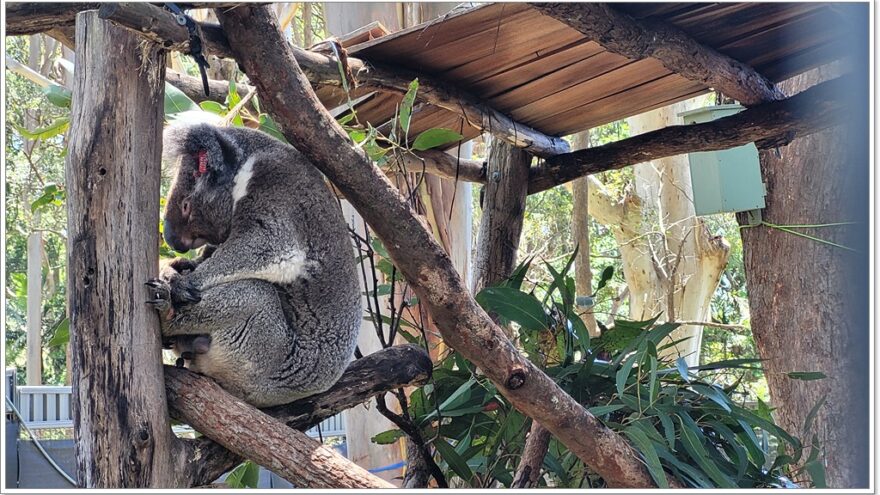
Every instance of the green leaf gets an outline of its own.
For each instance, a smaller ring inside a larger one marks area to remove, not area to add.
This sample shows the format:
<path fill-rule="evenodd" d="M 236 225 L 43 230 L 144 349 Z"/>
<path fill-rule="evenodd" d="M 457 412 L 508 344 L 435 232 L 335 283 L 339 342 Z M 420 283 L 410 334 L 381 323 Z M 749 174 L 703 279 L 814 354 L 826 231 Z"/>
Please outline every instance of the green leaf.
<path fill-rule="evenodd" d="M 392 429 L 380 433 L 372 437 L 371 440 L 374 443 L 382 445 L 386 445 L 391 444 L 406 435 L 402 430 L 398 429 Z"/>
<path fill-rule="evenodd" d="M 24 138 L 32 140 L 45 140 L 63 133 L 69 128 L 70 120 L 69 116 L 65 116 L 57 119 L 50 124 L 46 126 L 30 131 L 23 127 L 22 126 L 14 125 L 15 128 Z"/>
<path fill-rule="evenodd" d="M 231 109 L 238 104 L 242 100 L 237 90 L 237 85 L 235 80 L 236 79 L 232 78 L 228 81 L 229 85 L 228 92 L 225 101 L 226 106 Z"/>
<path fill-rule="evenodd" d="M 282 142 L 289 144 L 283 134 L 278 127 L 274 120 L 267 114 L 260 114 L 259 120 L 260 124 L 259 130 L 270 135 L 275 138 Z"/>
<path fill-rule="evenodd" d="M 659 419 L 662 426 L 663 426 L 665 438 L 670 449 L 674 450 L 676 440 L 674 424 L 671 418 L 668 414 L 664 413 L 659 413 L 657 416 Z"/>
<path fill-rule="evenodd" d="M 419 86 L 418 77 L 411 82 L 407 91 L 402 100 L 399 112 L 399 120 L 401 127 L 401 129 L 405 135 L 408 133 L 412 114 L 412 109 L 415 101 L 416 95 Z"/>
<path fill-rule="evenodd" d="M 459 141 L 464 137 L 462 135 L 449 129 L 441 128 L 433 128 L 420 133 L 413 142 L 412 149 L 419 151 L 423 151 Z"/>
<path fill-rule="evenodd" d="M 809 462 L 804 465 L 805 470 L 808 472 L 815 488 L 827 488 L 827 484 L 825 474 L 825 470 L 822 461 L 817 459 L 813 461 Z"/>
<path fill-rule="evenodd" d="M 47 345 L 49 347 L 57 347 L 64 346 L 68 343 L 69 339 L 69 318 L 64 318 L 58 325 L 55 329 L 54 335 Z"/>
<path fill-rule="evenodd" d="M 596 291 L 594 292 L 594 296 L 600 290 L 604 288 L 613 276 L 614 272 L 614 266 L 608 266 L 604 268 L 599 281 L 597 285 Z"/>
<path fill-rule="evenodd" d="M 500 285 L 514 289 L 520 289 L 526 274 L 535 256 L 532 256 L 523 261 L 515 268 L 510 276 Z"/>
<path fill-rule="evenodd" d="M 803 434 L 805 435 L 810 432 L 814 420 L 819 410 L 825 403 L 827 397 L 822 396 L 824 397 L 815 405 L 811 409 L 805 419 L 803 430 Z"/>
<path fill-rule="evenodd" d="M 494 312 L 508 321 L 514 321 L 529 330 L 536 331 L 546 329 L 548 325 L 547 315 L 539 301 L 532 295 L 506 287 L 486 287 L 476 296 L 476 300 L 485 310 Z"/>
<path fill-rule="evenodd" d="M 470 482 L 473 476 L 473 474 L 467 463 L 444 438 L 436 438 L 433 443 L 438 452 L 442 458 L 457 475 L 466 482 Z"/>
<path fill-rule="evenodd" d="M 806 381 L 817 380 L 826 378 L 825 373 L 812 371 L 813 372 L 789 372 L 785 373 L 789 378 Z"/>
<path fill-rule="evenodd" d="M 619 395 L 622 395 L 627 381 L 634 365 L 640 356 L 640 352 L 636 352 L 627 357 L 616 374 L 616 388 Z"/>
<path fill-rule="evenodd" d="M 722 407 L 725 411 L 730 412 L 731 408 L 729 398 L 719 389 L 713 386 L 698 384 L 693 384 L 692 387 L 695 391 L 708 398 Z"/>
<path fill-rule="evenodd" d="M 657 484 L 659 488 L 669 488 L 668 480 L 660 462 L 658 455 L 653 444 L 644 432 L 637 428 L 632 427 L 628 427 L 623 431 L 643 456 L 647 468 L 651 476 Z"/>
<path fill-rule="evenodd" d="M 164 112 L 166 116 L 188 111 L 201 111 L 200 107 L 185 94 L 180 90 L 166 81 L 165 85 L 164 106 Z"/>
<path fill-rule="evenodd" d="M 676 359 L 676 368 L 681 376 L 687 382 L 691 382 L 688 374 L 688 367 L 686 362 L 684 358 L 680 357 Z"/>
<path fill-rule="evenodd" d="M 588 411 L 595 416 L 602 416 L 609 413 L 616 411 L 625 407 L 623 404 L 613 404 L 615 405 L 610 405 L 596 406 L 589 408 Z"/>
<path fill-rule="evenodd" d="M 682 423 L 681 436 L 681 440 L 691 458 L 710 479 L 720 488 L 737 488 L 731 479 L 724 474 L 712 459 L 702 443 L 703 436 L 696 424 L 690 416 L 686 414 L 679 414 L 678 417 Z"/>
<path fill-rule="evenodd" d="M 259 466 L 251 461 L 246 461 L 231 471 L 224 481 L 228 486 L 235 488 L 257 488 L 259 480 Z"/>
<path fill-rule="evenodd" d="M 42 89 L 42 91 L 46 96 L 50 103 L 61 108 L 65 108 L 69 109 L 71 107 L 72 97 L 72 93 L 70 90 L 59 85 L 52 84 Z"/>
<path fill-rule="evenodd" d="M 60 188 L 54 183 L 47 183 L 43 188 L 43 192 L 40 197 L 31 203 L 31 212 L 35 212 L 41 207 L 50 204 L 61 205 L 63 200 L 66 198 L 66 194 L 64 190 Z"/>
<path fill-rule="evenodd" d="M 228 110 L 225 106 L 217 102 L 211 100 L 207 100 L 200 103 L 199 106 L 202 110 L 219 115 L 225 115 Z"/>
<path fill-rule="evenodd" d="M 763 360 L 759 359 L 753 358 L 741 358 L 739 359 L 732 359 L 719 361 L 702 365 L 689 367 L 690 370 L 703 371 L 732 368 L 745 369 L 760 369 L 760 367 L 744 366 L 745 364 L 759 363 Z"/>

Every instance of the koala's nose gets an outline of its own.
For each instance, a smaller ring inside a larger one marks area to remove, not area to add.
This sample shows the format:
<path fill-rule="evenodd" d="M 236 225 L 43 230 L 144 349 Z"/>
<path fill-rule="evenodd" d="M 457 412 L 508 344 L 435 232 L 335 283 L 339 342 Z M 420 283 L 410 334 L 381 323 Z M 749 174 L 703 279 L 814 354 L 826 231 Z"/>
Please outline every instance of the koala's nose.
<path fill-rule="evenodd" d="M 164 221 L 163 232 L 165 241 L 171 248 L 180 253 L 184 253 L 190 250 L 191 248 L 192 241 L 183 238 L 176 233 L 170 224 L 167 219 Z"/>

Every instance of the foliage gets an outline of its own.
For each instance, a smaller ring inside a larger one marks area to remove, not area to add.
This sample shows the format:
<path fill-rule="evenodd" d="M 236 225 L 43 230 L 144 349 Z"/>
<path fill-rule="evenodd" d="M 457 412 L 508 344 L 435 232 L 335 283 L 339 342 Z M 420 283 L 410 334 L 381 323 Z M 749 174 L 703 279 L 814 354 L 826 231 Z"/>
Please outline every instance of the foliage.
<path fill-rule="evenodd" d="M 669 474 L 691 487 L 759 488 L 788 486 L 788 477 L 804 471 L 793 466 L 809 451 L 811 469 L 820 469 L 817 445 L 804 446 L 799 439 L 775 425 L 767 407 L 751 410 L 730 397 L 735 387 L 723 387 L 715 381 L 719 373 L 753 369 L 759 364 L 757 359 L 734 359 L 688 368 L 682 359 L 668 363 L 657 353 L 669 345 L 660 342 L 677 327 L 673 324 L 656 324 L 654 320 L 635 322 L 618 319 L 600 338 L 591 341 L 574 307 L 574 281 L 569 275 L 573 254 L 559 271 L 544 264 L 553 275 L 548 283 L 529 284 L 524 282 L 531 260 L 519 265 L 510 279 L 495 287 L 486 288 L 476 297 L 483 307 L 517 332 L 519 347 L 566 391 L 612 429 L 626 436 L 641 455 L 658 486 L 667 487 Z M 452 350 L 435 367 L 433 382 L 411 393 L 408 414 L 434 446 L 437 459 L 448 476 L 457 476 L 469 487 L 510 487 L 523 448 L 529 420 L 517 411 L 467 359 Z M 603 487 L 604 482 L 555 439 L 545 459 L 542 485 L 572 488 Z M 403 433 L 392 429 L 373 438 L 378 444 L 394 441 Z M 606 270 L 604 281 L 613 275 Z"/>

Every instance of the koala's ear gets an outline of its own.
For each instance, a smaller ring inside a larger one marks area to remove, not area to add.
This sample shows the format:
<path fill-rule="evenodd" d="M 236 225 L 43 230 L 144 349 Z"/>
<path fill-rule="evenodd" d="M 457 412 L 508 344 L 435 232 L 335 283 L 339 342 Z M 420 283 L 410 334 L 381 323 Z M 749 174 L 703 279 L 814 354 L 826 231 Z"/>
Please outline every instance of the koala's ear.
<path fill-rule="evenodd" d="M 173 160 L 182 155 L 194 155 L 204 150 L 208 153 L 208 167 L 216 171 L 226 169 L 235 170 L 240 157 L 243 153 L 223 128 L 201 122 L 200 124 L 176 124 L 168 126 L 163 133 L 163 154 L 166 159 Z"/>

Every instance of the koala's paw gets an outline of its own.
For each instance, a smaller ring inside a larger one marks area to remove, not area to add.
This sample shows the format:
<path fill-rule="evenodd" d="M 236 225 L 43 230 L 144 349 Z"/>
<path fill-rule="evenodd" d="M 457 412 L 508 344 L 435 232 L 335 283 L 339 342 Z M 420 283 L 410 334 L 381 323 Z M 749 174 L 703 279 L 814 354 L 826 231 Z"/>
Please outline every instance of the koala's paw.
<path fill-rule="evenodd" d="M 153 299 L 147 300 L 146 303 L 154 307 L 159 313 L 162 318 L 167 321 L 171 319 L 174 313 L 171 298 L 171 288 L 168 281 L 161 278 L 148 280 L 145 284 L 151 292 Z"/>
<path fill-rule="evenodd" d="M 178 276 L 195 270 L 198 265 L 198 263 L 192 260 L 184 258 L 175 258 L 163 266 L 160 271 L 160 278 L 169 281 Z"/>

